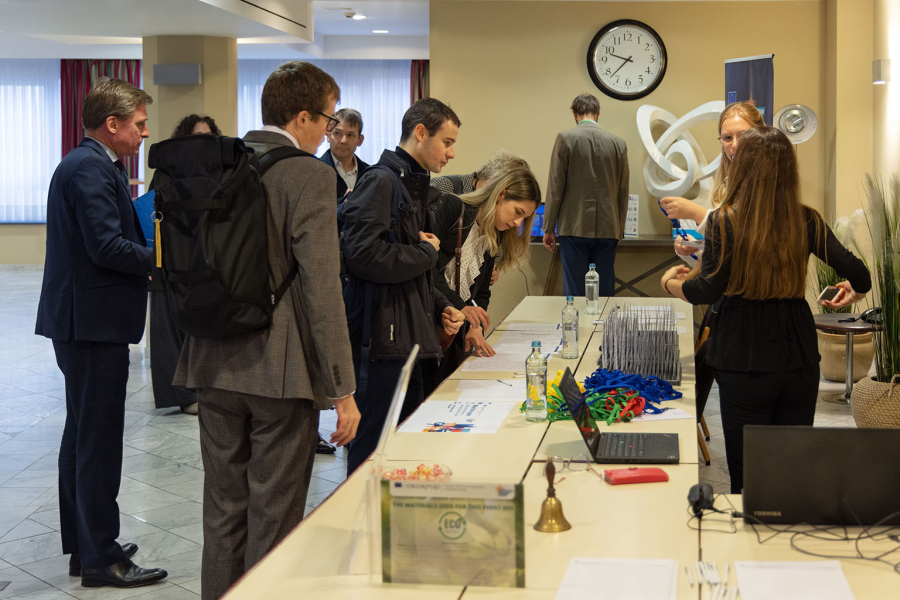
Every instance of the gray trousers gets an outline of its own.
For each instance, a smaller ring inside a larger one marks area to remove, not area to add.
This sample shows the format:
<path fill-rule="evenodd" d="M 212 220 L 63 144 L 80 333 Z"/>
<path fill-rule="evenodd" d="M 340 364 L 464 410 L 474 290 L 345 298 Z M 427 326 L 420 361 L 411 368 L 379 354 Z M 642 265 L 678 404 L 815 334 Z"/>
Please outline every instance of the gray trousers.
<path fill-rule="evenodd" d="M 199 409 L 201 452 L 205 472 L 203 514 L 202 600 L 217 600 L 247 571 L 286 536 L 303 518 L 315 454 L 319 414 L 310 400 L 269 398 L 215 389 L 199 390 Z"/>

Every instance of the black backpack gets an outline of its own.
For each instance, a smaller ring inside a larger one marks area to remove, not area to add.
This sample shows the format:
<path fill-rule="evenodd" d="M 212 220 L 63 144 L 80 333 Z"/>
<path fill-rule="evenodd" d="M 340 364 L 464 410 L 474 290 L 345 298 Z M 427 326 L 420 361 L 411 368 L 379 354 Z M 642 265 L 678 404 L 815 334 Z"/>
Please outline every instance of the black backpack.
<path fill-rule="evenodd" d="M 196 135 L 157 142 L 150 147 L 148 165 L 156 170 L 151 185 L 155 191 L 154 209 L 156 261 L 153 277 L 156 288 L 163 282 L 175 324 L 189 335 L 200 338 L 227 337 L 266 328 L 270 325 L 274 307 L 289 288 L 298 271 L 296 262 L 276 291 L 270 289 L 267 228 L 267 197 L 261 176 L 277 162 L 288 157 L 312 155 L 292 147 L 280 147 L 259 156 L 239 138 Z"/>

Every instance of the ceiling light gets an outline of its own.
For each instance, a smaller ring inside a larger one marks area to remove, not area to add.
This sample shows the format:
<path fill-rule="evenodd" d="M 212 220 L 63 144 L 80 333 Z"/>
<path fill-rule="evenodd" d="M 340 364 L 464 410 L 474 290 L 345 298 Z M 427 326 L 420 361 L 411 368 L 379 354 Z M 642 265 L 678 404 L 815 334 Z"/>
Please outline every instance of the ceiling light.
<path fill-rule="evenodd" d="M 373 30 L 372 33 L 379 34 L 385 34 L 389 33 L 389 30 Z"/>
<path fill-rule="evenodd" d="M 354 20 L 362 20 L 366 19 L 366 16 L 361 14 L 356 14 L 351 18 Z"/>

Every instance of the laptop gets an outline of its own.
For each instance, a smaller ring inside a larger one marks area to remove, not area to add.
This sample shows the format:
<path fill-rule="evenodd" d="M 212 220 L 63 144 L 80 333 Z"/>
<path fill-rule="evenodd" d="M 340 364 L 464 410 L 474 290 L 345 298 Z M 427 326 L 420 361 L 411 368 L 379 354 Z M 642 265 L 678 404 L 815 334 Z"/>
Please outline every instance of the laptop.
<path fill-rule="evenodd" d="M 897 525 L 900 519 L 900 429 L 869 429 L 746 425 L 744 429 L 744 463 L 743 512 L 764 522 L 784 524 L 806 523 L 815 524 L 872 525 L 893 514 L 885 523 Z"/>
<path fill-rule="evenodd" d="M 678 434 L 608 432 L 600 433 L 580 390 L 569 368 L 567 367 L 558 387 L 566 402 L 593 460 L 598 463 L 623 464 L 677 464 L 679 460 Z"/>

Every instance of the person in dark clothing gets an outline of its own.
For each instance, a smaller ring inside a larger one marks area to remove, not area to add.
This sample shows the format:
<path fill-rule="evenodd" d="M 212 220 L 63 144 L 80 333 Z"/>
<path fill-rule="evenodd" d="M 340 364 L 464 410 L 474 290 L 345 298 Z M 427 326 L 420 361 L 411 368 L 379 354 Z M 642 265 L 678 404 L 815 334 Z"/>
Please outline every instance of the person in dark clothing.
<path fill-rule="evenodd" d="M 466 315 L 466 334 L 457 337 L 442 359 L 436 376 L 431 383 L 428 394 L 460 365 L 465 354 L 472 351 L 478 356 L 494 356 L 494 351 L 485 340 L 485 330 L 491 326 L 487 310 L 491 295 L 491 277 L 493 269 L 507 270 L 516 267 L 528 253 L 534 213 L 541 201 L 540 186 L 529 168 L 519 168 L 496 174 L 488 185 L 461 197 L 445 193 L 435 216 L 435 233 L 440 241 L 439 256 L 434 275 L 435 285 L 455 307 Z"/>
<path fill-rule="evenodd" d="M 350 445 L 348 456 L 348 474 L 362 464 L 376 447 L 401 369 L 414 345 L 420 345 L 418 359 L 440 358 L 442 352 L 438 329 L 448 338 L 455 336 L 465 318 L 434 286 L 432 270 L 438 261 L 439 240 L 433 233 L 433 217 L 426 207 L 440 193 L 429 186 L 429 171 L 437 173 L 453 158 L 460 120 L 452 110 L 440 101 L 430 98 L 417 101 L 403 116 L 400 144 L 395 151 L 384 150 L 377 168 L 370 168 L 361 177 L 345 205 L 341 246 L 350 276 L 344 295 L 348 313 L 353 312 L 352 302 L 363 303 L 365 294 L 359 291 L 371 284 L 377 284 L 371 327 L 371 344 L 368 362 L 363 366 L 363 326 L 362 319 L 348 319 L 358 385 L 357 402 L 362 416 L 356 438 Z M 424 399 L 421 366 L 417 363 L 411 376 L 400 419 L 410 414 Z M 396 225 L 391 225 L 391 207 L 396 185 L 403 196 Z"/>
<path fill-rule="evenodd" d="M 155 408 L 166 408 L 179 407 L 181 412 L 192 415 L 198 415 L 197 397 L 195 391 L 171 385 L 186 335 L 175 323 L 165 291 L 151 291 L 150 298 L 150 337 L 151 375 Z M 193 135 L 207 135 L 222 136 L 221 132 L 211 117 L 192 114 L 183 118 L 176 127 L 171 137 L 175 138 Z"/>
<path fill-rule="evenodd" d="M 741 493 L 743 476 L 743 426 L 749 424 L 786 425 L 813 425 L 819 381 L 819 361 L 814 320 L 804 294 L 809 254 L 814 254 L 849 280 L 838 284 L 846 293 L 836 302 L 822 302 L 826 307 L 837 309 L 860 301 L 871 287 L 870 276 L 863 262 L 842 246 L 816 211 L 801 204 L 798 172 L 793 146 L 783 133 L 769 126 L 745 131 L 731 166 L 727 193 L 719 209 L 710 215 L 700 276 L 689 280 L 687 267 L 673 267 L 664 274 L 660 283 L 667 292 L 694 304 L 711 304 L 722 299 L 716 326 L 712 329 L 707 362 L 714 370 L 720 393 L 721 410 L 732 493 Z"/>
<path fill-rule="evenodd" d="M 339 203 L 343 201 L 348 191 L 353 189 L 359 176 L 369 165 L 356 156 L 355 152 L 362 144 L 364 140 L 363 129 L 363 121 L 359 112 L 350 108 L 345 108 L 338 111 L 334 116 L 341 121 L 327 136 L 330 148 L 320 157 L 321 161 L 329 165 L 335 170 L 337 187 L 337 199 Z"/>

